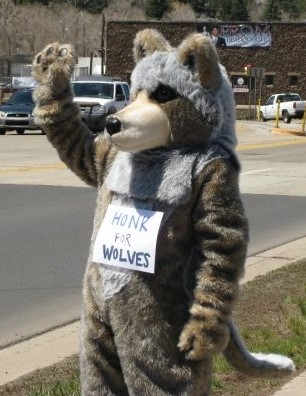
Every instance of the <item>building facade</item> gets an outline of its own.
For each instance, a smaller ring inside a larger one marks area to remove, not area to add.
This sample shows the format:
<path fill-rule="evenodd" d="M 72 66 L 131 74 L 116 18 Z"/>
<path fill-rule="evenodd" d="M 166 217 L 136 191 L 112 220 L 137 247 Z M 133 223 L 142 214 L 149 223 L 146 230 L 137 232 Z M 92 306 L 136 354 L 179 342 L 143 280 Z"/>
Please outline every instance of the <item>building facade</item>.
<path fill-rule="evenodd" d="M 226 47 L 217 48 L 221 62 L 226 68 L 231 79 L 237 105 L 257 105 L 259 98 L 264 104 L 271 94 L 282 92 L 297 92 L 306 100 L 306 23 L 224 23 L 219 24 L 220 35 L 225 37 L 227 43 Z M 173 46 L 178 45 L 185 36 L 193 32 L 200 32 L 206 35 L 209 31 L 211 23 L 201 22 L 164 22 L 158 21 L 154 22 L 132 21 L 109 21 L 107 25 L 106 70 L 107 74 L 118 76 L 128 81 L 134 66 L 132 50 L 134 37 L 137 31 L 147 28 L 154 28 L 160 31 Z M 245 67 L 249 67 L 250 77 L 245 76 Z"/>

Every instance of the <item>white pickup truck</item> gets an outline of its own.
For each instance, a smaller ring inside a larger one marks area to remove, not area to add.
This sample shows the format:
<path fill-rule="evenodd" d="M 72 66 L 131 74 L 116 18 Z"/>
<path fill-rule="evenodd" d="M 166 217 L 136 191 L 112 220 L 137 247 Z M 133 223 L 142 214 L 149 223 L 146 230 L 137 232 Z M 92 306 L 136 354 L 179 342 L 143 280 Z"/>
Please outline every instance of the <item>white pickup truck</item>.
<path fill-rule="evenodd" d="M 104 130 L 106 117 L 122 109 L 130 103 L 130 89 L 128 83 L 112 77 L 96 75 L 90 76 L 83 76 L 72 82 L 74 93 L 74 102 L 79 103 L 82 121 L 94 132 L 100 132 Z"/>
<path fill-rule="evenodd" d="M 275 94 L 270 97 L 266 103 L 266 105 L 260 106 L 260 117 L 263 122 L 270 119 L 276 119 L 277 110 L 279 101 L 279 118 L 282 119 L 286 123 L 290 123 L 292 118 L 302 119 L 303 117 L 305 106 L 305 102 L 301 100 L 300 95 L 296 93 L 282 93 L 278 94 Z"/>

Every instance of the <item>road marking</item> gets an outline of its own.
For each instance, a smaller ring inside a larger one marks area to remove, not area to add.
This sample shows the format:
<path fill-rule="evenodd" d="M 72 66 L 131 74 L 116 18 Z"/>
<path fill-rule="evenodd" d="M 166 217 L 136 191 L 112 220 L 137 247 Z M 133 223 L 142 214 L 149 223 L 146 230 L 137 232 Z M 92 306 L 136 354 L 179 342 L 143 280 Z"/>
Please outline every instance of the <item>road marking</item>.
<path fill-rule="evenodd" d="M 241 175 L 243 176 L 247 175 L 251 175 L 260 173 L 265 172 L 272 171 L 275 169 L 273 168 L 267 168 L 265 169 L 261 169 L 250 171 L 242 172 Z"/>
<path fill-rule="evenodd" d="M 306 144 L 306 138 L 301 137 L 303 138 L 299 139 L 292 140 L 288 141 L 276 142 L 265 143 L 253 144 L 244 144 L 238 145 L 237 150 L 237 151 L 248 150 L 252 150 L 262 148 L 269 148 L 285 146 L 289 145 Z"/>
<path fill-rule="evenodd" d="M 34 172 L 38 172 L 51 171 L 55 169 L 63 169 L 67 168 L 65 164 L 61 163 L 54 163 L 56 164 L 35 165 L 21 166 L 9 167 L 0 169 L 0 174 L 15 173 Z"/>
<path fill-rule="evenodd" d="M 63 169 L 67 168 L 65 164 L 61 163 L 54 163 L 52 164 L 31 165 L 23 166 L 5 167 L 0 170 L 0 174 L 18 173 L 35 172 L 41 172 L 50 171 L 58 169 Z M 249 150 L 253 150 L 263 148 L 267 148 L 280 147 L 289 145 L 306 144 L 306 137 L 300 137 L 299 139 L 289 140 L 290 141 L 275 142 L 252 144 L 238 144 L 237 151 Z"/>

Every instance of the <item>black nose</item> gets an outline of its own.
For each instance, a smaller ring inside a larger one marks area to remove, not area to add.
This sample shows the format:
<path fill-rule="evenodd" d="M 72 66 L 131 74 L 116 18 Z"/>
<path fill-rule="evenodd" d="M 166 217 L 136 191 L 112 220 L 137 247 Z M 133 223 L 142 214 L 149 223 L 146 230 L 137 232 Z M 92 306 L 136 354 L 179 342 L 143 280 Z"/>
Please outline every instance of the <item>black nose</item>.
<path fill-rule="evenodd" d="M 121 123 L 119 119 L 115 117 L 108 117 L 106 120 L 106 128 L 107 132 L 111 135 L 113 135 L 117 133 L 121 130 Z"/>

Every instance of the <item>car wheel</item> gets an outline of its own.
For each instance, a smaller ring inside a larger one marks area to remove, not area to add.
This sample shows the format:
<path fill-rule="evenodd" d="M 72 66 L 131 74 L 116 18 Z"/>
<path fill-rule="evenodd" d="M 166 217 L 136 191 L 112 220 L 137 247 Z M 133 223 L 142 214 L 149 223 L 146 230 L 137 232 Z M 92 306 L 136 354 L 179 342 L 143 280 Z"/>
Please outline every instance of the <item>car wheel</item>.
<path fill-rule="evenodd" d="M 283 119 L 284 123 L 290 124 L 289 123 L 291 122 L 291 118 L 288 111 L 286 109 L 283 113 Z"/>
<path fill-rule="evenodd" d="M 15 131 L 18 133 L 16 134 L 23 135 L 25 131 L 25 129 L 19 129 Z"/>
<path fill-rule="evenodd" d="M 266 120 L 266 119 L 263 114 L 263 112 L 260 112 L 260 120 L 263 122 L 267 121 Z"/>
<path fill-rule="evenodd" d="M 0 135 L 5 135 L 6 131 L 6 129 L 1 128 L 0 131 Z"/>

